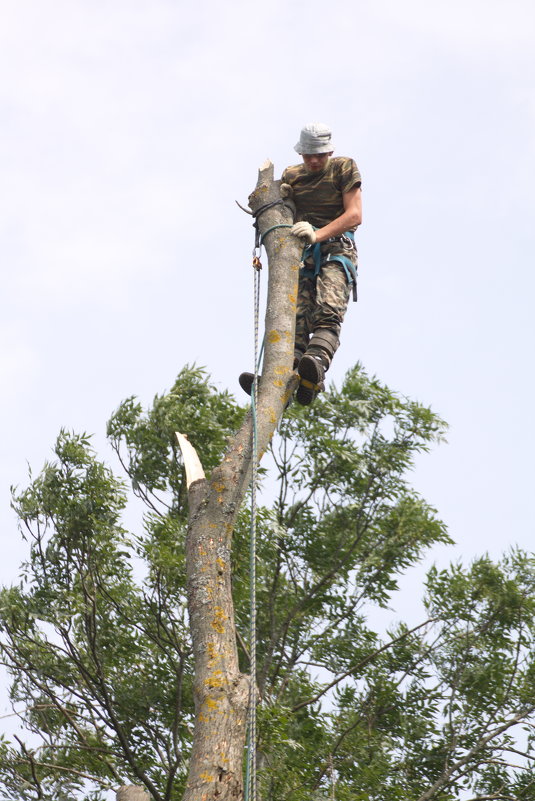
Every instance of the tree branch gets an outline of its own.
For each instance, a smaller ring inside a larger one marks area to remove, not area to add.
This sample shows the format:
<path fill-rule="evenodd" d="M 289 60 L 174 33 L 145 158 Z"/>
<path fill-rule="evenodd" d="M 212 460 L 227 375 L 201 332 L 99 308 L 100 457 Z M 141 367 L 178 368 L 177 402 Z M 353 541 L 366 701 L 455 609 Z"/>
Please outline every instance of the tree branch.
<path fill-rule="evenodd" d="M 521 721 L 535 710 L 535 706 L 532 706 L 519 713 L 509 720 L 497 727 L 479 740 L 465 755 L 444 771 L 441 777 L 424 793 L 415 801 L 427 801 L 433 797 L 435 793 L 450 783 L 449 781 L 453 774 L 469 762 L 472 757 L 479 751 L 487 745 L 490 741 Z"/>
<path fill-rule="evenodd" d="M 314 696 L 299 703 L 292 708 L 293 713 L 304 707 L 316 702 L 331 689 L 338 684 L 344 679 L 356 671 L 361 669 L 371 662 L 377 656 L 420 629 L 436 621 L 436 618 L 429 618 L 429 619 L 398 636 L 352 666 L 333 680 L 330 684 L 326 685 L 321 691 Z"/>

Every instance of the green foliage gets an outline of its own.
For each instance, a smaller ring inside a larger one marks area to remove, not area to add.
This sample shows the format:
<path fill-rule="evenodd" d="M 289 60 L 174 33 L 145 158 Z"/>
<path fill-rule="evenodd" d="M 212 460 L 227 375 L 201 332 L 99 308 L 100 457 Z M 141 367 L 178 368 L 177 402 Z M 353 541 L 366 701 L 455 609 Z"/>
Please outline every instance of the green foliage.
<path fill-rule="evenodd" d="M 535 785 L 526 769 L 533 740 L 535 580 L 534 561 L 515 551 L 497 564 L 484 557 L 469 566 L 429 571 L 426 587 L 427 618 L 411 630 L 403 623 L 380 635 L 370 623 L 373 606 L 388 607 L 400 575 L 417 563 L 432 545 L 451 541 L 435 511 L 412 489 L 408 477 L 416 456 L 444 438 L 445 424 L 427 408 L 393 393 L 356 365 L 339 389 L 332 388 L 308 408 L 290 407 L 274 440 L 264 485 L 275 501 L 258 511 L 258 648 L 260 793 L 265 801 L 309 801 L 336 797 L 337 801 L 444 801 L 466 797 L 535 799 Z M 246 415 L 228 393 L 218 391 L 199 368 L 183 368 L 170 393 L 157 398 L 146 413 L 133 397 L 121 404 L 108 423 L 108 435 L 125 475 L 120 480 L 94 455 L 89 438 L 61 431 L 52 460 L 24 491 L 15 491 L 13 502 L 30 549 L 19 584 L 0 591 L 0 646 L 11 676 L 11 697 L 29 734 L 26 742 L 0 740 L 0 782 L 5 799 L 103 799 L 108 789 L 127 782 L 146 785 L 156 801 L 177 801 L 182 794 L 191 742 L 193 668 L 185 596 L 185 550 L 187 495 L 174 431 L 187 432 L 208 473 L 221 461 L 229 440 Z M 249 622 L 249 510 L 244 506 L 235 527 L 233 547 L 233 592 L 239 641 L 247 643 Z M 128 483 L 144 509 L 143 521 L 129 533 L 126 522 L 132 515 Z M 243 672 L 250 670 L 246 646 L 239 651 Z"/>
<path fill-rule="evenodd" d="M 112 445 L 119 455 L 136 490 L 146 497 L 158 491 L 171 492 L 171 505 L 176 514 L 184 511 L 184 487 L 182 471 L 176 468 L 181 461 L 177 451 L 175 431 L 185 432 L 198 453 L 207 474 L 218 464 L 227 446 L 229 437 L 237 430 L 243 419 L 246 410 L 237 406 L 230 393 L 217 391 L 208 381 L 204 369 L 186 366 L 180 373 L 170 392 L 162 396 L 156 396 L 152 408 L 145 415 L 134 397 L 123 402 L 108 423 L 107 432 Z"/>

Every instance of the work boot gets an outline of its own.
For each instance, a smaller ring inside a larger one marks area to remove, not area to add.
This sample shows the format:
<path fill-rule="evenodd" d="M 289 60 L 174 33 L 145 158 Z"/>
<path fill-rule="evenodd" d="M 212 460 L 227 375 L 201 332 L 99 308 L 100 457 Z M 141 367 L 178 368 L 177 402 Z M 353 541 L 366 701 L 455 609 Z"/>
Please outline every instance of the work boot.
<path fill-rule="evenodd" d="M 306 353 L 299 362 L 297 370 L 301 380 L 295 395 L 297 402 L 303 405 L 307 405 L 311 404 L 319 392 L 324 390 L 324 379 L 326 367 L 321 357 L 310 353 Z"/>
<path fill-rule="evenodd" d="M 250 396 L 252 392 L 252 388 L 254 381 L 254 374 L 250 372 L 245 372 L 239 375 L 239 383 L 242 389 Z M 301 355 L 294 356 L 293 369 L 296 370 L 300 360 Z M 260 382 L 262 376 L 258 376 L 258 381 Z"/>

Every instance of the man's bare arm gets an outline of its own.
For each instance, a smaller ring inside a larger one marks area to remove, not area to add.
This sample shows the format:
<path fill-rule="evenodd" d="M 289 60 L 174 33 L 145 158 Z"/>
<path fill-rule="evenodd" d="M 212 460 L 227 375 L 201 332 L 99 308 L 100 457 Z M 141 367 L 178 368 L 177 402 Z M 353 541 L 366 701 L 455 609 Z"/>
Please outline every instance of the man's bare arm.
<path fill-rule="evenodd" d="M 338 236 L 350 229 L 361 224 L 362 220 L 362 192 L 360 186 L 343 194 L 344 212 L 330 223 L 315 231 L 316 237 L 316 241 L 322 242 L 334 236 Z"/>

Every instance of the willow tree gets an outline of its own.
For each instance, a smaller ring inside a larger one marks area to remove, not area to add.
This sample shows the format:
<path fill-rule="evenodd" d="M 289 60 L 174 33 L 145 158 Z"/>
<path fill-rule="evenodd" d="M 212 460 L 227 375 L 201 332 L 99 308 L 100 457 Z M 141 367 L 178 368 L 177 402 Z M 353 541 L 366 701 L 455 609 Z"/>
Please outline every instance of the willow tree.
<path fill-rule="evenodd" d="M 299 247 L 283 227 L 291 213 L 277 204 L 260 216 L 270 263 L 265 364 L 258 399 L 258 448 L 269 449 L 269 501 L 258 507 L 258 640 L 257 659 L 259 794 L 263 801 L 356 801 L 450 801 L 461 798 L 533 801 L 535 794 L 532 765 L 535 724 L 535 566 L 532 558 L 515 551 L 496 564 L 484 556 L 469 566 L 430 571 L 425 581 L 422 621 L 410 627 L 395 618 L 384 632 L 373 625 L 375 608 L 390 609 L 398 576 L 417 563 L 433 544 L 450 542 L 444 525 L 408 481 L 416 457 L 442 438 L 445 425 L 429 408 L 393 392 L 358 365 L 349 370 L 340 388 L 332 386 L 309 407 L 283 407 L 292 388 L 293 322 Z M 52 459 L 13 500 L 30 551 L 18 583 L 0 592 L 0 649 L 11 678 L 11 698 L 24 730 L 0 741 L 0 794 L 10 801 L 106 800 L 121 785 L 145 787 L 154 801 L 240 799 L 251 652 L 247 642 L 250 618 L 249 507 L 242 503 L 251 476 L 251 421 L 248 410 L 210 383 L 201 368 L 184 367 L 173 386 L 145 411 L 133 396 L 121 404 L 108 423 L 108 437 L 125 474 L 122 479 L 97 458 L 86 435 L 60 432 Z M 254 209 L 279 198 L 267 169 L 250 201 Z M 176 432 L 187 435 L 199 458 L 187 482 Z M 144 511 L 142 520 L 124 516 L 131 488 Z"/>
<path fill-rule="evenodd" d="M 206 479 L 196 453 L 187 440 L 187 433 L 194 439 L 198 431 L 184 431 L 185 437 L 179 435 L 188 473 L 194 472 L 187 482 L 189 511 L 186 544 L 187 595 L 195 675 L 193 696 L 195 709 L 194 734 L 185 799 L 235 799 L 241 796 L 243 784 L 242 772 L 246 716 L 250 693 L 250 677 L 239 670 L 231 584 L 231 543 L 234 524 L 251 480 L 252 461 L 265 451 L 296 382 L 292 369 L 298 274 L 301 250 L 298 240 L 289 233 L 292 216 L 291 204 L 280 201 L 279 182 L 273 181 L 273 164 L 267 162 L 260 168 L 257 185 L 249 199 L 257 231 L 268 254 L 269 270 L 263 378 L 259 385 L 255 426 L 257 434 L 255 455 L 252 442 L 252 414 L 247 415 L 231 442 L 220 464 L 212 468 L 210 478 Z M 83 437 L 76 445 L 60 437 L 57 453 L 66 460 L 81 458 L 81 448 L 88 443 Z M 156 786 L 145 773 L 136 768 L 133 772 L 157 798 Z M 36 509 L 28 510 L 29 498 L 27 494 L 19 510 L 22 518 L 28 520 Z M 105 502 L 109 513 L 113 505 L 115 514 L 122 504 L 113 504 L 111 496 L 119 487 L 112 485 Z M 132 754 L 132 745 L 119 733 L 124 750 Z M 112 704 L 104 691 L 104 703 L 113 718 Z M 70 631 L 61 633 L 71 652 Z M 41 566 L 45 585 L 47 568 L 43 559 Z M 111 425 L 112 436 L 119 426 L 117 419 Z M 49 704 L 36 705 L 41 715 Z M 82 593 L 89 599 L 91 592 L 85 585 Z M 169 793 L 172 785 L 172 774 L 166 786 Z M 35 762 L 30 759 L 28 765 L 35 772 Z M 15 651 L 7 647 L 7 653 L 14 658 Z M 117 781 L 119 776 L 108 766 Z"/>

